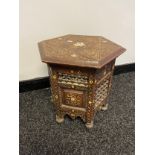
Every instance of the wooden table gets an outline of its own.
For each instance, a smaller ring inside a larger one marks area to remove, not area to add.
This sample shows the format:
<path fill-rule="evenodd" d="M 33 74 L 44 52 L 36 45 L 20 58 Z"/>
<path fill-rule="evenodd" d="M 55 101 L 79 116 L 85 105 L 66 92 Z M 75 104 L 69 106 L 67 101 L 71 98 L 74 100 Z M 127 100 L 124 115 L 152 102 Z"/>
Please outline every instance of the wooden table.
<path fill-rule="evenodd" d="M 93 121 L 95 113 L 99 110 L 107 110 L 107 98 L 109 94 L 111 86 L 112 79 L 112 75 L 114 70 L 115 62 L 116 58 L 126 50 L 122 47 L 101 36 L 95 36 L 73 35 L 67 35 L 61 37 L 42 41 L 38 43 L 42 61 L 48 64 L 51 87 L 52 101 L 56 109 L 56 120 L 59 124 L 64 121 L 64 117 L 67 113 L 72 119 L 74 119 L 79 116 L 86 124 L 87 128 L 93 128 Z"/>

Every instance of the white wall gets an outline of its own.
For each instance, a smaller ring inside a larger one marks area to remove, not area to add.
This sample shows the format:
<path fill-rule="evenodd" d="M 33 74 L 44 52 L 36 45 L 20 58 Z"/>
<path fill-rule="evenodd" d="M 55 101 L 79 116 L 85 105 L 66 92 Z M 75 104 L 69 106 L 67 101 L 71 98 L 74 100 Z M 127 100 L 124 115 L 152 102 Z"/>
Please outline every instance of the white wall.
<path fill-rule="evenodd" d="M 40 57 L 37 45 L 38 42 L 42 40 L 64 35 L 69 34 L 99 35 L 103 36 L 121 45 L 127 49 L 126 53 L 119 57 L 116 62 L 116 65 L 121 64 L 130 63 L 134 62 L 134 0 L 20 0 L 20 58 L 20 80 L 25 80 L 39 77 L 43 77 L 48 75 L 46 65 L 42 63 Z"/>

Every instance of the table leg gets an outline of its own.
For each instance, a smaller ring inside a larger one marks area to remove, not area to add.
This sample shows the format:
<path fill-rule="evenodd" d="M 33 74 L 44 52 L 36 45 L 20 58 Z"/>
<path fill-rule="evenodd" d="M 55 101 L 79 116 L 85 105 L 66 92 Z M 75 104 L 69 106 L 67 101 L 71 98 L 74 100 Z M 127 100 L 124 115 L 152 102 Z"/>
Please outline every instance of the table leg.
<path fill-rule="evenodd" d="M 86 123 L 86 127 L 89 128 L 93 128 L 93 126 L 94 122 L 92 120 L 90 123 Z"/>
<path fill-rule="evenodd" d="M 64 117 L 59 117 L 61 116 L 56 115 L 56 121 L 57 123 L 61 123 L 64 122 Z"/>
<path fill-rule="evenodd" d="M 102 110 L 104 111 L 108 109 L 108 104 L 107 103 L 101 107 L 101 111 Z"/>

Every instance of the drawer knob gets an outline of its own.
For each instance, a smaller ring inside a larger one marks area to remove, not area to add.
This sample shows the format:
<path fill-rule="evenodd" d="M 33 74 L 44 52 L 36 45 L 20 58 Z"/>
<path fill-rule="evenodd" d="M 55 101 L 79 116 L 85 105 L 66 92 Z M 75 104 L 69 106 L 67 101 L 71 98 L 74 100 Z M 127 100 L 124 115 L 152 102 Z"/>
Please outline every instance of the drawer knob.
<path fill-rule="evenodd" d="M 71 101 L 74 102 L 75 100 L 75 98 L 73 97 L 71 97 Z"/>

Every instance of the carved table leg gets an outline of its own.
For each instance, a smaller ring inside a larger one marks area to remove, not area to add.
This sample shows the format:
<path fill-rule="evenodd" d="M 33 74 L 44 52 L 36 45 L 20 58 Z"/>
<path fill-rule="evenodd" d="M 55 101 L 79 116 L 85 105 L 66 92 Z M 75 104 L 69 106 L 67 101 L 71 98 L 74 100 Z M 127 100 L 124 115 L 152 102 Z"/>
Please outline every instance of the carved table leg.
<path fill-rule="evenodd" d="M 101 109 L 102 110 L 104 111 L 108 109 L 108 104 L 106 104 L 102 106 Z"/>
<path fill-rule="evenodd" d="M 64 122 L 64 117 L 59 117 L 61 116 L 56 115 L 56 121 L 57 123 L 61 123 Z"/>
<path fill-rule="evenodd" d="M 94 122 L 92 120 L 90 123 L 86 123 L 86 127 L 89 128 L 93 128 L 93 126 Z"/>

